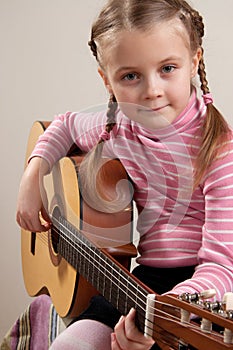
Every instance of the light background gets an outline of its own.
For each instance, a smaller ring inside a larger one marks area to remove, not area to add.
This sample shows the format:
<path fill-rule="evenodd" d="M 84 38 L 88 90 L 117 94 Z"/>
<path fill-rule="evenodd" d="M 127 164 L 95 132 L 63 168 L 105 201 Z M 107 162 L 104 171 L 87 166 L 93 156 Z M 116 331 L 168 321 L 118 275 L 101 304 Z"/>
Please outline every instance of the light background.
<path fill-rule="evenodd" d="M 0 207 L 1 227 L 0 262 L 0 340 L 31 299 L 27 296 L 24 286 L 21 270 L 20 241 L 20 231 L 15 220 L 15 211 L 18 189 L 23 170 L 27 139 L 32 123 L 36 120 L 51 120 L 55 114 L 77 110 L 106 102 L 107 95 L 98 75 L 95 61 L 91 54 L 87 45 L 92 21 L 105 0 L 0 0 L 0 103 L 1 133 L 0 137 L 1 169 L 0 193 L 1 197 Z M 191 2 L 203 15 L 206 25 L 205 56 L 207 71 L 207 75 L 216 105 L 223 113 L 228 121 L 233 125 L 232 107 L 233 95 L 232 90 L 233 68 L 232 62 L 233 52 L 232 36 L 233 26 L 232 16 L 233 6 L 232 0 L 215 1 L 211 0 L 192 0 Z"/>

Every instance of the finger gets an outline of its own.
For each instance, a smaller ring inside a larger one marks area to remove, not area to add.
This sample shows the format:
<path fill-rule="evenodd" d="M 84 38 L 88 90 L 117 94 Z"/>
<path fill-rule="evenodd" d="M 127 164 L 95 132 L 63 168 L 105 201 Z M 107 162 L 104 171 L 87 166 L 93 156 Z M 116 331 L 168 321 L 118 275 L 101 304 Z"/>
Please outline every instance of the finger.
<path fill-rule="evenodd" d="M 128 314 L 125 318 L 125 329 L 126 337 L 130 340 L 134 340 L 136 336 L 141 338 L 141 335 L 143 339 L 143 334 L 139 331 L 135 324 L 136 310 L 133 308 L 132 307 L 130 311 Z"/>
<path fill-rule="evenodd" d="M 49 215 L 45 209 L 46 208 L 42 207 L 41 212 L 41 223 L 47 230 L 51 227 L 52 223 Z"/>
<path fill-rule="evenodd" d="M 121 316 L 119 320 L 114 329 L 115 333 L 114 334 L 116 343 L 117 343 L 119 348 L 121 349 L 125 348 L 126 345 L 128 340 L 127 340 L 125 332 L 125 317 L 123 316 Z"/>
<path fill-rule="evenodd" d="M 135 345 L 135 349 L 150 349 L 154 342 L 152 338 L 148 337 L 145 337 L 143 333 L 139 331 L 139 330 L 135 324 L 136 311 L 133 307 L 125 318 L 125 324 L 124 322 L 125 328 L 125 334 L 128 341 L 134 343 Z"/>
<path fill-rule="evenodd" d="M 39 213 L 37 216 L 33 216 L 33 219 L 29 218 L 31 217 L 26 217 L 25 219 L 25 215 L 20 215 L 18 212 L 16 218 L 17 222 L 22 229 L 33 232 L 43 232 L 47 231 L 48 228 L 46 226 L 42 225 L 40 220 L 39 217 Z"/>
<path fill-rule="evenodd" d="M 111 336 L 111 350 L 121 350 L 121 349 L 117 341 L 115 333 L 112 333 Z"/>

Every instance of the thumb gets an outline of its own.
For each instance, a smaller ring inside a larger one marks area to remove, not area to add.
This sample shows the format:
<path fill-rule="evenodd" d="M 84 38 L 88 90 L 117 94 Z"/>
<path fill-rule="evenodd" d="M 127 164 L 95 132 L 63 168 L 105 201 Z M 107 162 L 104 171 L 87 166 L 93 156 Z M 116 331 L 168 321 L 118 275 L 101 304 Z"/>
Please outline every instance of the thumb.
<path fill-rule="evenodd" d="M 44 224 L 42 225 L 49 228 L 51 225 L 52 224 L 51 219 L 47 211 L 44 206 L 42 206 L 41 211 L 41 215 L 42 221 L 45 221 L 41 224 Z"/>

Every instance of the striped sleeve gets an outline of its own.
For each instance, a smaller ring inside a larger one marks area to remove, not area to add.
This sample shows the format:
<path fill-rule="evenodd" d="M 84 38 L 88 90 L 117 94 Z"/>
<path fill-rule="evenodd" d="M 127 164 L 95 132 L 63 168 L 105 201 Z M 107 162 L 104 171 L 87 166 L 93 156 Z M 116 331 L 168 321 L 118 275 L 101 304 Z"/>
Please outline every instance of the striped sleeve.
<path fill-rule="evenodd" d="M 176 286 L 172 291 L 178 294 L 185 292 L 194 292 L 214 288 L 216 291 L 216 299 L 221 300 L 225 292 L 229 291 L 233 291 L 233 145 L 227 153 L 219 157 L 209 171 L 205 178 L 204 183 L 203 192 L 205 199 L 205 223 L 202 230 L 202 244 L 198 254 L 198 258 L 199 264 L 196 269 L 195 273 L 191 279 Z"/>
<path fill-rule="evenodd" d="M 100 134 L 103 129 L 105 121 L 105 113 L 101 112 L 97 113 L 76 113 L 66 112 L 68 113 L 56 116 L 53 121 L 40 137 L 29 159 L 36 156 L 44 158 L 48 163 L 51 169 L 56 162 L 67 154 L 71 146 L 75 143 L 82 151 L 87 152 L 94 147 L 98 140 Z"/>

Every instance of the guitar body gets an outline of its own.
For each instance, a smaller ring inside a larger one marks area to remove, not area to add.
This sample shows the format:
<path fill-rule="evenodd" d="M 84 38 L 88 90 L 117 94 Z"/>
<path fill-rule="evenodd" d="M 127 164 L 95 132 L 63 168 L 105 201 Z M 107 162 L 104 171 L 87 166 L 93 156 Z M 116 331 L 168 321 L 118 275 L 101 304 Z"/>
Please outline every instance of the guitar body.
<path fill-rule="evenodd" d="M 100 292 L 121 314 L 126 315 L 133 306 L 137 312 L 137 324 L 139 328 L 145 335 L 153 337 L 162 349 L 233 350 L 233 293 L 229 292 L 224 296 L 224 300 L 219 302 L 210 300 L 215 294 L 214 290 L 205 291 L 193 294 L 185 293 L 181 296 L 159 295 L 147 287 L 128 271 L 130 258 L 136 255 L 136 248 L 131 244 L 132 234 L 132 200 L 123 209 L 113 213 L 107 213 L 103 210 L 97 210 L 87 204 L 81 195 L 82 187 L 78 170 L 83 157 L 80 153 L 76 154 L 70 151 L 67 156 L 60 160 L 53 168 L 52 172 L 44 178 L 44 185 L 48 199 L 48 210 L 53 224 L 50 231 L 43 233 L 38 233 L 22 230 L 21 248 L 22 252 L 22 263 L 25 285 L 29 295 L 34 296 L 44 293 L 49 294 L 56 309 L 61 317 L 79 315 L 88 305 L 90 298 Z M 119 161 L 112 160 L 102 165 L 99 187 L 100 192 L 107 198 L 116 198 L 116 184 L 121 180 L 127 180 L 127 174 Z M 27 151 L 27 159 L 31 152 L 38 138 L 44 131 L 48 123 L 36 122 L 33 126 L 30 134 Z M 203 321 L 199 325 L 190 318 L 192 314 Z M 222 329 L 221 333 L 214 331 L 212 324 L 216 325 Z M 129 194 L 130 199 L 130 186 L 128 186 Z M 127 191 L 127 185 L 123 189 Z"/>
<path fill-rule="evenodd" d="M 48 209 L 51 217 L 59 218 L 62 215 L 69 222 L 78 229 L 88 232 L 88 238 L 96 244 L 103 250 L 110 248 L 114 256 L 119 256 L 120 261 L 124 264 L 129 264 L 130 256 L 135 256 L 136 252 L 134 246 L 126 244 L 131 242 L 132 229 L 131 225 L 132 219 L 132 208 L 130 203 L 128 209 L 115 213 L 107 213 L 98 211 L 86 204 L 80 193 L 80 185 L 77 170 L 79 164 L 82 159 L 81 155 L 62 158 L 54 167 L 51 173 L 45 177 L 44 185 L 48 199 Z M 24 280 L 27 292 L 30 296 L 34 296 L 44 293 L 49 294 L 58 313 L 62 317 L 68 316 L 72 317 L 78 315 L 86 308 L 91 297 L 99 292 L 81 276 L 74 267 L 69 264 L 58 251 L 59 239 L 59 232 L 53 228 L 47 232 L 40 233 L 30 232 L 23 230 L 21 232 L 21 245 L 22 265 Z M 127 176 L 120 162 L 116 160 L 112 160 L 106 164 L 107 173 L 115 175 L 105 185 L 115 191 L 115 185 L 122 178 L 127 179 Z M 26 158 L 27 160 L 39 136 L 42 134 L 49 123 L 36 122 L 33 126 L 29 137 Z M 116 246 L 124 246 L 125 244 L 128 248 L 121 253 Z M 114 233 L 118 237 L 113 237 Z"/>

